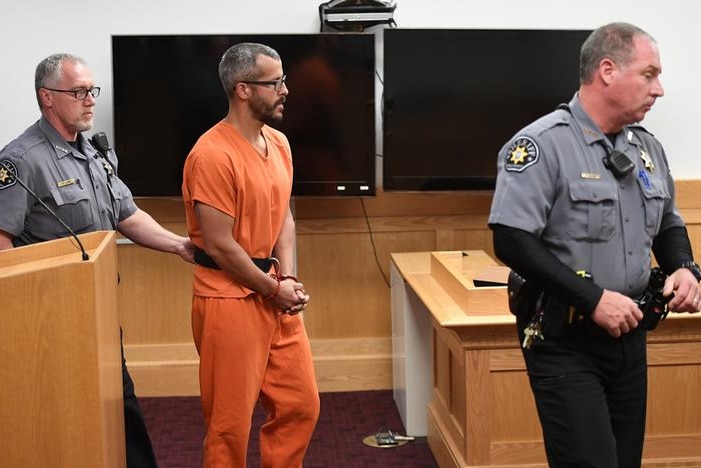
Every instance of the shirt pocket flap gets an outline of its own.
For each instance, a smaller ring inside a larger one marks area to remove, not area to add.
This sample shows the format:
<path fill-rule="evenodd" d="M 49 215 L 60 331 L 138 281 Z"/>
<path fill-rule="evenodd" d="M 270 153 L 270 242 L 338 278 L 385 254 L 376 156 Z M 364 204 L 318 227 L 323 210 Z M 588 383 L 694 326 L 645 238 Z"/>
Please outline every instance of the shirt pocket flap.
<path fill-rule="evenodd" d="M 658 180 L 652 179 L 648 179 L 646 184 L 639 176 L 638 181 L 641 188 L 643 195 L 646 199 L 670 199 L 670 194 L 666 185 Z"/>
<path fill-rule="evenodd" d="M 88 191 L 76 184 L 72 184 L 62 187 L 51 188 L 50 191 L 56 205 L 59 206 L 69 205 L 75 204 L 83 200 L 88 200 L 89 196 Z"/>
<path fill-rule="evenodd" d="M 581 202 L 600 203 L 604 201 L 618 201 L 618 196 L 616 186 L 609 181 L 604 180 L 578 179 L 570 182 L 569 187 L 570 197 L 573 202 Z"/>

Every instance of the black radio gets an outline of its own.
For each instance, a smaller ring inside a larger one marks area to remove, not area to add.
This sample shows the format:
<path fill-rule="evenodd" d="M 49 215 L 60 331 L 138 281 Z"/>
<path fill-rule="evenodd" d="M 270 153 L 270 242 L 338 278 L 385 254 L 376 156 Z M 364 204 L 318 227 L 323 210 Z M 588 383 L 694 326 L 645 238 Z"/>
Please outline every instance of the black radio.
<path fill-rule="evenodd" d="M 664 297 L 662 292 L 667 276 L 660 268 L 656 267 L 651 270 L 649 282 L 647 288 L 641 297 L 636 300 L 638 306 L 643 313 L 643 317 L 639 324 L 640 327 L 646 330 L 654 330 L 662 319 L 666 318 L 668 311 L 667 305 L 672 296 Z"/>

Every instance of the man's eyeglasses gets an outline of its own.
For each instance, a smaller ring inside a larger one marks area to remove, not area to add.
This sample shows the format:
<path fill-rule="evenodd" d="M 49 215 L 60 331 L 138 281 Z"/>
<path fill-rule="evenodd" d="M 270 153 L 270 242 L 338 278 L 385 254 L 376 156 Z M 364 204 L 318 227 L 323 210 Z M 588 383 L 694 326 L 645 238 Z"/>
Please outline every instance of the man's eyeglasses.
<path fill-rule="evenodd" d="M 261 80 L 243 80 L 239 82 L 243 83 L 253 85 L 273 86 L 273 88 L 278 94 L 281 90 L 283 85 L 286 85 L 286 75 L 283 76 L 275 80 L 259 81 Z"/>
<path fill-rule="evenodd" d="M 45 87 L 44 89 L 56 92 L 70 93 L 74 95 L 77 100 L 85 100 L 89 93 L 93 98 L 97 98 L 100 94 L 101 87 L 82 88 L 73 90 L 67 90 L 48 88 Z"/>

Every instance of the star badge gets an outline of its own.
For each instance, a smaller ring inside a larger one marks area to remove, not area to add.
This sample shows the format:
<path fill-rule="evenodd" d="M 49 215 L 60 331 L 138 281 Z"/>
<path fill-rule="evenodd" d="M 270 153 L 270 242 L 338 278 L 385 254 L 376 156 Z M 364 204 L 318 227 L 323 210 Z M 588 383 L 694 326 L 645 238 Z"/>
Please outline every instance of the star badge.
<path fill-rule="evenodd" d="M 7 160 L 2 160 L 0 163 L 0 190 L 11 187 L 16 183 L 17 179 L 17 168 L 11 161 Z"/>
<path fill-rule="evenodd" d="M 655 167 L 653 162 L 649 155 L 648 155 L 644 150 L 640 149 L 640 157 L 644 164 L 645 169 L 650 172 L 654 172 L 655 171 Z"/>
<path fill-rule="evenodd" d="M 514 140 L 508 148 L 507 148 L 505 156 L 505 166 L 506 171 L 515 172 L 522 172 L 527 168 L 537 162 L 539 158 L 539 148 L 537 144 L 532 138 L 525 136 L 517 136 Z"/>
<path fill-rule="evenodd" d="M 511 151 L 509 161 L 514 164 L 523 164 L 528 153 L 524 146 L 518 146 Z"/>

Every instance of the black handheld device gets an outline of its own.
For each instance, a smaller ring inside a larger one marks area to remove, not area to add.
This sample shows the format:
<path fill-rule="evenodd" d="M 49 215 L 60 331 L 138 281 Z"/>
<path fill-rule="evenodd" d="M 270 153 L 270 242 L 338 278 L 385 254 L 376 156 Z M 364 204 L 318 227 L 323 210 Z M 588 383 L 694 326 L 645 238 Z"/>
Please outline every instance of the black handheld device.
<path fill-rule="evenodd" d="M 662 292 L 667 275 L 658 267 L 651 269 L 649 283 L 647 288 L 641 297 L 637 300 L 638 306 L 643 313 L 643 319 L 639 322 L 639 326 L 644 329 L 649 331 L 655 329 L 661 320 L 665 319 L 668 312 L 667 305 L 672 296 L 663 297 Z"/>
<path fill-rule="evenodd" d="M 99 132 L 92 135 L 91 142 L 96 149 L 100 152 L 103 157 L 107 157 L 107 153 L 112 150 L 105 132 Z"/>
<path fill-rule="evenodd" d="M 607 154 L 603 159 L 604 166 L 613 173 L 616 178 L 619 179 L 627 175 L 634 169 L 635 165 L 627 155 L 617 150 L 609 150 L 607 147 Z"/>

